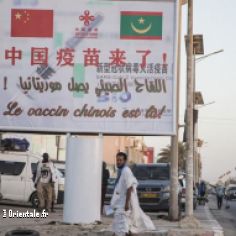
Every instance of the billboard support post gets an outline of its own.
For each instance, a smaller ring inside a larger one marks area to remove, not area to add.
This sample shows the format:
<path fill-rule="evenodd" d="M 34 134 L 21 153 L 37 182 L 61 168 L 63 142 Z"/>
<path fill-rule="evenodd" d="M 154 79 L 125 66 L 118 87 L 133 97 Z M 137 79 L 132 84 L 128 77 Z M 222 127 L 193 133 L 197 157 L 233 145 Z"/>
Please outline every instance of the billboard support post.
<path fill-rule="evenodd" d="M 75 137 L 67 135 L 66 168 L 65 191 L 65 196 L 63 216 L 63 220 L 65 223 L 69 223 L 73 224 L 78 223 L 82 223 L 86 224 L 93 223 L 101 220 L 101 189 L 102 157 L 102 136 L 100 135 L 96 137 L 86 136 L 88 137 L 83 136 Z"/>
<path fill-rule="evenodd" d="M 177 1 L 178 3 L 178 37 L 177 56 L 177 60 L 176 67 L 177 65 L 176 82 L 176 135 L 172 136 L 171 137 L 171 153 L 170 160 L 171 164 L 170 175 L 170 201 L 169 216 L 170 220 L 174 221 L 178 220 L 180 215 L 179 211 L 178 188 L 178 152 L 179 120 L 179 101 L 180 79 L 180 75 L 181 53 L 181 30 L 182 24 L 181 26 L 182 16 L 182 5 L 181 1 Z"/>

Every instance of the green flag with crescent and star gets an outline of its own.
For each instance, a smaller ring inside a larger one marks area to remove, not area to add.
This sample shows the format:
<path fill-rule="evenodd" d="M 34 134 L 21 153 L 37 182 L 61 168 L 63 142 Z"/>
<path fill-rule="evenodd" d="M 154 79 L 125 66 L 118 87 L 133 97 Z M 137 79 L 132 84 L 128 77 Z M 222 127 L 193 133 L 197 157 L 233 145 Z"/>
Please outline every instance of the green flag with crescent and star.
<path fill-rule="evenodd" d="M 127 11 L 123 11 L 121 12 L 120 33 L 120 38 L 123 39 L 138 39 L 157 40 L 161 40 L 162 38 L 162 25 L 163 17 L 161 12 L 155 12 Z"/>

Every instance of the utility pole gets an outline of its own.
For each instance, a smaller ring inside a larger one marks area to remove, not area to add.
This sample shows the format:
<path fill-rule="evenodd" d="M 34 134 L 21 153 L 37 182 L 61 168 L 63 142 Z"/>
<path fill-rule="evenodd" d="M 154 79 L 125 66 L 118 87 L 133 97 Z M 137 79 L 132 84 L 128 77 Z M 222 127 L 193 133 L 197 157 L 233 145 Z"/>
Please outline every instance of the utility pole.
<path fill-rule="evenodd" d="M 195 97 L 194 98 L 194 112 L 197 117 L 196 117 L 194 125 L 194 153 L 194 184 L 199 183 L 199 177 L 200 179 L 199 170 L 200 170 L 199 167 L 200 159 L 198 151 L 198 113 L 199 111 L 198 106 L 201 105 L 203 106 L 210 105 L 213 103 L 205 104 L 201 94 L 201 98 L 200 101 L 195 101 Z M 203 37 L 199 39 L 198 40 L 198 44 L 203 50 L 201 51 L 195 49 L 195 47 L 193 47 L 194 54 L 193 57 L 194 57 L 193 62 L 193 77 L 194 95 L 195 95 L 196 89 L 196 63 L 201 61 L 209 57 L 223 52 L 224 51 L 223 49 L 216 51 L 213 52 L 203 56 L 196 58 L 196 55 L 204 55 Z M 194 42 L 194 45 L 196 45 L 196 42 Z M 194 34 L 193 37 L 194 39 Z"/>
<path fill-rule="evenodd" d="M 187 47 L 187 120 L 186 124 L 187 128 L 187 152 L 186 173 L 186 216 L 192 216 L 193 214 L 193 0 L 188 0 L 188 24 Z"/>
<path fill-rule="evenodd" d="M 180 75 L 181 53 L 181 43 L 182 13 L 182 6 L 183 2 L 179 1 L 178 12 L 179 17 L 178 20 L 178 45 L 177 54 L 178 52 L 177 59 L 177 68 L 176 89 L 177 90 L 176 97 L 176 135 L 172 136 L 171 139 L 171 155 L 170 160 L 171 164 L 170 175 L 171 175 L 170 182 L 170 199 L 169 216 L 170 220 L 175 221 L 179 219 L 179 212 L 178 189 L 178 152 L 179 120 L 179 103 Z"/>
<path fill-rule="evenodd" d="M 193 181 L 195 185 L 198 181 L 198 177 L 197 171 L 198 173 L 197 166 L 198 164 L 197 157 L 198 159 L 197 154 L 198 154 L 197 149 L 198 129 L 197 131 L 198 126 L 197 121 L 198 123 L 198 117 L 195 117 L 195 121 L 193 117 L 194 124 L 193 122 L 193 131 L 194 129 L 193 138 L 193 172 L 194 176 Z M 194 52 L 193 59 L 193 97 L 193 112 L 194 116 L 198 116 L 197 112 L 198 112 L 196 103 L 195 99 L 196 85 L 196 59 L 194 47 L 193 48 Z"/>

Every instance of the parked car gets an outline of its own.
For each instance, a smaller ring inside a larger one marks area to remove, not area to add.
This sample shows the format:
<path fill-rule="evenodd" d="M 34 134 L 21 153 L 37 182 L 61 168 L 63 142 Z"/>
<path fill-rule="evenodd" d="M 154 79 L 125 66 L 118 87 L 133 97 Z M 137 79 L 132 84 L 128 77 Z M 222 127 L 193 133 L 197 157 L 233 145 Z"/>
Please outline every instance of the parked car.
<path fill-rule="evenodd" d="M 108 180 L 108 184 L 106 193 L 105 198 L 105 205 L 110 205 L 110 202 L 114 191 L 115 185 L 115 183 L 116 179 L 114 178 L 109 178 Z"/>
<path fill-rule="evenodd" d="M 143 210 L 148 211 L 169 211 L 170 184 L 170 165 L 163 163 L 156 164 L 141 164 L 133 165 L 131 168 L 133 172 L 139 183 L 137 190 L 140 204 Z M 180 190 L 180 185 L 179 188 L 179 193 L 181 193 Z M 179 201 L 181 197 L 179 194 Z"/>
<path fill-rule="evenodd" d="M 63 175 L 64 178 L 65 176 L 65 161 L 52 160 L 52 161 L 54 165 Z"/>
<path fill-rule="evenodd" d="M 225 198 L 228 200 L 236 200 L 236 186 L 230 186 L 226 188 L 225 193 Z"/>
<path fill-rule="evenodd" d="M 1 185 L 1 189 L 2 199 L 15 201 L 26 202 L 30 202 L 35 208 L 38 204 L 38 199 L 35 187 L 34 186 L 34 181 L 36 174 L 37 167 L 37 163 L 41 160 L 41 157 L 29 152 L 12 152 L 7 151 L 0 153 L 0 163 Z M 58 203 L 62 203 L 64 194 L 64 179 L 62 174 L 57 169 L 58 177 Z"/>
<path fill-rule="evenodd" d="M 138 185 L 137 189 L 140 205 L 144 211 L 169 211 L 170 184 L 170 164 L 157 163 L 159 164 L 136 164 L 131 166 L 131 169 L 138 181 Z M 115 179 L 110 179 L 107 190 L 106 199 L 105 203 L 108 204 L 110 203 L 110 200 L 114 190 Z M 181 198 L 181 187 L 179 184 L 179 203 Z"/>
<path fill-rule="evenodd" d="M 182 188 L 181 189 L 181 201 L 180 199 L 181 205 L 181 209 L 184 210 L 185 210 L 186 198 L 186 180 L 184 176 L 180 176 L 182 177 L 179 177 L 179 184 L 180 184 Z M 198 203 L 198 196 L 197 191 L 194 190 L 193 193 L 193 209 L 196 210 Z"/>

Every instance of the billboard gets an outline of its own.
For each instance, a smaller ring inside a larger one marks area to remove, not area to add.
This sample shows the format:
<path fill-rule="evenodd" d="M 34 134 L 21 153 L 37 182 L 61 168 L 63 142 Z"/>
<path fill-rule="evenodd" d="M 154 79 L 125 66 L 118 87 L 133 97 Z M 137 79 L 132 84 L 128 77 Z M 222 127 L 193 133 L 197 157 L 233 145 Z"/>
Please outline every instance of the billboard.
<path fill-rule="evenodd" d="M 60 0 L 60 4 L 55 0 L 0 0 L 0 93 L 1 97 L 0 108 L 0 131 L 33 131 L 87 133 L 161 135 L 171 135 L 175 133 L 175 98 L 177 27 L 177 1 L 142 1 Z"/>

